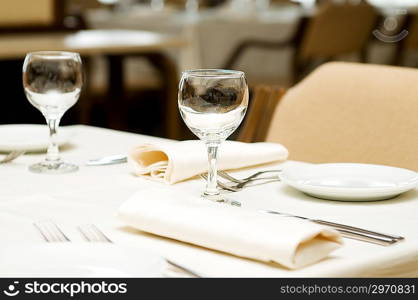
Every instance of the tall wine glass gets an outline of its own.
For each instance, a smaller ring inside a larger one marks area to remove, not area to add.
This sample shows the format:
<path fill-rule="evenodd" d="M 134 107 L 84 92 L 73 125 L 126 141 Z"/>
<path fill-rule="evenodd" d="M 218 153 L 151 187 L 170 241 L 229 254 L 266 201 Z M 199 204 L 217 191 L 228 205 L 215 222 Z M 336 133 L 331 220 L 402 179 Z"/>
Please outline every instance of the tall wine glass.
<path fill-rule="evenodd" d="M 60 158 L 57 142 L 57 133 L 60 120 L 64 113 L 72 106 L 76 103 L 79 97 L 82 85 L 82 64 L 81 59 L 78 53 L 54 51 L 31 52 L 26 55 L 23 67 L 23 84 L 26 96 L 31 104 L 39 110 L 44 116 L 48 125 L 50 134 L 50 140 L 45 161 L 29 166 L 30 171 L 40 173 L 66 173 L 78 170 L 78 166 L 68 163 L 63 162 Z"/>
<path fill-rule="evenodd" d="M 248 104 L 248 88 L 244 73 L 240 71 L 213 69 L 203 69 L 183 72 L 179 87 L 178 102 L 181 115 L 184 121 L 191 131 L 204 142 L 207 148 L 209 168 L 207 184 L 203 196 L 211 200 L 220 201 L 224 201 L 217 187 L 217 160 L 218 148 L 222 141 L 223 141 L 236 130 L 245 115 Z"/>

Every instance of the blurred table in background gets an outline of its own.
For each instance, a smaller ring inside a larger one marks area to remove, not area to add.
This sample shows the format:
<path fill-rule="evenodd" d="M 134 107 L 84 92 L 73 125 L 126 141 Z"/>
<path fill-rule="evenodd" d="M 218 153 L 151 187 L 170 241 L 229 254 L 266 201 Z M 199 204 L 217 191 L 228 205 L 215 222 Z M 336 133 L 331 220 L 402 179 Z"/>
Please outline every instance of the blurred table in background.
<path fill-rule="evenodd" d="M 109 63 L 107 85 L 109 102 L 110 118 L 109 122 L 111 127 L 118 128 L 119 119 L 125 117 L 118 113 L 121 101 L 124 95 L 123 58 L 133 56 L 139 56 L 146 59 L 159 73 L 166 91 L 166 135 L 172 138 L 178 138 L 180 123 L 177 108 L 177 91 L 178 75 L 176 63 L 164 52 L 168 49 L 179 48 L 186 46 L 186 41 L 181 37 L 135 30 L 83 30 L 72 33 L 47 33 L 11 34 L 0 36 L 0 59 L 7 60 L 23 59 L 28 52 L 47 50 L 71 51 L 78 52 L 85 58 L 86 68 L 94 73 L 98 72 L 90 66 L 87 57 L 102 55 L 106 57 Z M 80 103 L 81 122 L 87 124 L 91 106 L 88 100 Z"/>
<path fill-rule="evenodd" d="M 181 35 L 190 41 L 188 47 L 184 47 L 180 53 L 172 53 L 172 57 L 178 60 L 180 70 L 199 68 L 218 68 L 222 66 L 237 44 L 246 38 L 256 38 L 272 40 L 278 40 L 285 39 L 292 35 L 301 14 L 306 13 L 304 9 L 297 6 L 281 5 L 263 13 L 256 13 L 252 11 L 238 13 L 224 7 L 213 9 L 205 9 L 196 14 L 181 10 L 177 10 L 168 8 L 161 11 L 156 11 L 143 6 L 134 7 L 128 11 L 91 10 L 86 12 L 86 19 L 90 28 L 102 28 L 137 29 Z M 259 81 L 264 82 L 271 78 L 275 80 L 281 80 L 287 76 L 287 67 L 291 51 L 262 53 L 255 51 L 255 53 L 249 53 L 240 67 L 247 72 L 247 78 L 251 81 Z M 127 72 L 135 77 L 139 69 L 142 73 L 146 66 L 138 62 L 133 62 Z"/>
<path fill-rule="evenodd" d="M 236 5 L 241 1 L 233 1 L 220 7 L 208 9 L 202 9 L 197 12 L 176 9 L 169 7 L 159 10 L 154 10 L 144 5 L 133 5 L 128 9 L 112 10 L 88 10 L 85 15 L 88 25 L 92 28 L 115 28 L 147 30 L 162 33 L 169 33 L 181 35 L 190 41 L 189 46 L 184 48 L 177 56 L 173 55 L 179 62 L 179 70 L 198 68 L 218 68 L 223 66 L 226 60 L 238 44 L 244 40 L 254 38 L 264 40 L 282 41 L 292 36 L 301 17 L 315 13 L 315 1 L 307 0 L 296 0 L 301 5 L 287 4 L 271 4 L 268 9 L 256 6 L 263 1 L 242 1 L 240 8 Z M 282 51 L 268 50 L 250 50 L 238 64 L 238 68 L 245 71 L 250 84 L 263 83 L 277 83 L 285 85 L 289 82 L 289 74 L 292 49 Z M 413 0 L 388 1 L 384 0 L 372 0 L 368 2 L 384 15 L 400 9 L 408 10 L 418 5 Z M 389 63 L 394 45 L 379 43 L 371 47 L 370 60 L 374 63 Z M 134 78 L 139 71 L 143 73 L 148 68 L 139 62 L 132 62 L 127 72 Z M 349 56 L 340 58 L 347 61 L 356 61 L 358 57 Z"/>

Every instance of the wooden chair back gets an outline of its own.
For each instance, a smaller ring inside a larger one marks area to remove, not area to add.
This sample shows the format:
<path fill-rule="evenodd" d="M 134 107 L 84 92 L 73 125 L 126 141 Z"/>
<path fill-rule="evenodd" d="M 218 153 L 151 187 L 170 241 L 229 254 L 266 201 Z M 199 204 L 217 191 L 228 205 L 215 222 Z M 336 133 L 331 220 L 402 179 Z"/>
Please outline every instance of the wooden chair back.
<path fill-rule="evenodd" d="M 418 50 L 418 14 L 415 14 L 410 17 L 411 19 L 408 28 L 408 34 L 405 39 L 405 47 L 408 49 Z"/>
<path fill-rule="evenodd" d="M 248 110 L 242 126 L 239 133 L 238 140 L 244 142 L 256 142 L 263 141 L 266 137 L 267 132 L 274 111 L 281 98 L 286 91 L 282 88 L 265 85 L 258 85 L 255 86 Z"/>

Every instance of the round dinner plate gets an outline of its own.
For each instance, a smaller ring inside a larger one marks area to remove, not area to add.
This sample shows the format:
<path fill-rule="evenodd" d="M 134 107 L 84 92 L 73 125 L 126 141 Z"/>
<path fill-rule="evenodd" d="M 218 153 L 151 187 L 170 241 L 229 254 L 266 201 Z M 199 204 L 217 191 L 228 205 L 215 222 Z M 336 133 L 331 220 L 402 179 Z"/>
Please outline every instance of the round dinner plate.
<path fill-rule="evenodd" d="M 47 125 L 31 124 L 11 124 L 7 125 L 0 125 L 0 152 L 8 152 L 16 150 L 33 151 L 31 152 L 39 151 L 43 151 L 47 149 L 49 142 L 49 131 Z M 59 146 L 61 146 L 68 143 L 75 132 L 71 128 L 59 127 L 57 142 Z"/>
<path fill-rule="evenodd" d="M 380 165 L 348 163 L 330 163 L 328 164 L 298 165 L 285 167 L 281 175 L 282 181 L 287 184 L 309 195 L 319 198 L 332 200 L 351 201 L 365 201 L 382 200 L 392 198 L 402 193 L 414 188 L 418 186 L 418 173 L 410 170 L 399 168 Z"/>
<path fill-rule="evenodd" d="M 107 243 L 76 243 L 63 242 L 59 243 L 31 244 L 32 245 L 22 244 L 5 247 L 0 250 L 0 277 L 161 277 L 166 266 L 165 260 L 161 257 L 145 250 L 132 247 L 128 247 Z"/>

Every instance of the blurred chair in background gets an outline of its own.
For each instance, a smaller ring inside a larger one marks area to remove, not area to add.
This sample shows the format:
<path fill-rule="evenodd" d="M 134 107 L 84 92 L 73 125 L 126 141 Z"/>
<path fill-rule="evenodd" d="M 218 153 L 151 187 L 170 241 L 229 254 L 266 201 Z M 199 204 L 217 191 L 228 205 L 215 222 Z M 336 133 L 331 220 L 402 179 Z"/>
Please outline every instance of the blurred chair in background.
<path fill-rule="evenodd" d="M 289 149 L 290 159 L 315 163 L 338 162 L 349 162 L 381 164 L 412 169 L 418 172 L 418 117 L 418 83 L 418 70 L 409 68 L 352 63 L 332 62 L 320 67 L 294 87 L 289 89 L 276 108 L 265 141 L 282 143 Z"/>
<path fill-rule="evenodd" d="M 68 1 L 58 0 L 2 0 L 0 3 L 0 35 L 15 36 L 22 34 L 33 33 L 39 33 L 52 34 L 60 32 L 70 32 L 85 28 L 85 22 L 76 15 L 72 15 L 68 8 Z M 23 92 L 22 83 L 22 70 L 23 58 L 19 59 L 4 59 L 0 60 L 0 81 L 3 86 L 3 93 L 8 100 L 4 105 L 2 112 L 0 112 L 0 123 L 44 123 L 42 116 L 29 105 Z M 85 101 L 81 99 L 76 106 L 75 110 L 73 109 L 65 116 L 64 123 L 76 123 L 79 119 L 79 113 L 76 109 L 85 104 Z M 83 63 L 85 68 L 89 67 L 88 58 L 83 58 Z M 82 98 L 88 97 L 85 95 L 87 88 L 83 88 Z"/>
<path fill-rule="evenodd" d="M 403 30 L 407 30 L 407 34 L 405 38 L 399 41 L 396 45 L 397 47 L 393 57 L 392 64 L 397 65 L 405 65 L 406 59 L 408 56 L 408 54 L 418 53 L 418 14 L 409 14 L 406 18 Z M 413 63 L 413 66 L 416 67 L 418 66 L 418 62 L 416 59 Z"/>
<path fill-rule="evenodd" d="M 2 0 L 0 3 L 0 34 L 9 33 L 55 31 L 61 31 L 82 29 L 84 27 L 84 23 L 80 23 L 68 22 L 67 17 L 71 16 L 69 8 L 72 7 L 74 1 L 64 0 Z"/>
<path fill-rule="evenodd" d="M 102 8 L 113 8 L 113 5 L 105 5 L 97 0 L 62 0 L 64 8 L 64 13 L 65 15 L 63 21 L 64 25 L 68 28 L 79 29 L 86 29 L 88 26 L 84 16 L 86 10 Z"/>
<path fill-rule="evenodd" d="M 233 68 L 235 64 L 245 51 L 251 48 L 272 49 L 283 49 L 287 47 L 293 47 L 292 70 L 293 83 L 297 82 L 315 63 L 329 61 L 334 59 L 340 55 L 355 53 L 359 54 L 360 61 L 364 62 L 367 61 L 367 44 L 372 31 L 375 27 L 378 15 L 373 7 L 364 2 L 356 3 L 349 2 L 337 3 L 326 1 L 319 6 L 314 16 L 302 18 L 294 35 L 288 40 L 279 42 L 258 40 L 247 40 L 238 45 L 224 65 L 224 68 Z"/>
<path fill-rule="evenodd" d="M 66 14 L 64 1 L 60 0 L 0 0 L 0 36 L 5 35 L 16 35 L 28 33 L 47 32 L 58 32 L 79 29 L 77 28 L 67 28 L 64 22 Z M 29 105 L 23 92 L 22 83 L 22 70 L 23 58 L 21 59 L 4 59 L 0 60 L 0 67 L 2 71 L 0 74 L 0 81 L 2 84 L 3 97 L 8 100 L 3 102 L 3 108 L 0 114 L 0 123 L 44 123 L 42 116 Z M 76 118 L 75 114 L 71 113 L 66 116 L 66 120 Z"/>

